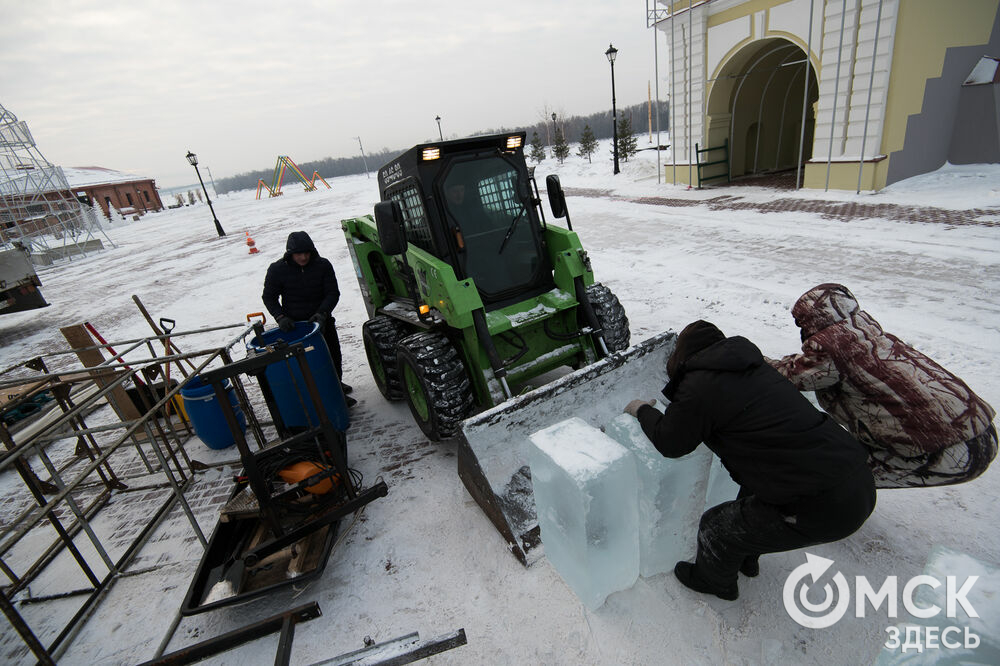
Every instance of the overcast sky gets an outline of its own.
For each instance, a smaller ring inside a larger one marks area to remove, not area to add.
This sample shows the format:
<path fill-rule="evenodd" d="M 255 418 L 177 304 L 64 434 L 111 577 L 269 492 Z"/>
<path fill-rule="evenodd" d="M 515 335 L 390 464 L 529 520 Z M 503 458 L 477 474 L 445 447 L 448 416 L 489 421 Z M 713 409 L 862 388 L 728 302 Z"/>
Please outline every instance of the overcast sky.
<path fill-rule="evenodd" d="M 619 107 L 647 100 L 647 84 L 655 86 L 653 30 L 645 28 L 645 3 L 640 0 L 600 1 L 507 0 L 503 2 L 371 0 L 281 1 L 0 0 L 0 104 L 28 123 L 40 151 L 49 161 L 62 166 L 101 166 L 155 178 L 161 188 L 197 182 L 183 155 L 193 150 L 215 178 L 273 166 L 278 155 L 288 155 L 297 162 L 359 154 L 358 135 L 366 152 L 387 148 L 395 150 L 438 137 L 435 116 L 440 115 L 444 138 L 461 137 L 481 129 L 536 123 L 546 110 L 578 116 L 610 108 L 610 66 L 604 54 L 610 42 L 620 51 L 614 68 Z"/>

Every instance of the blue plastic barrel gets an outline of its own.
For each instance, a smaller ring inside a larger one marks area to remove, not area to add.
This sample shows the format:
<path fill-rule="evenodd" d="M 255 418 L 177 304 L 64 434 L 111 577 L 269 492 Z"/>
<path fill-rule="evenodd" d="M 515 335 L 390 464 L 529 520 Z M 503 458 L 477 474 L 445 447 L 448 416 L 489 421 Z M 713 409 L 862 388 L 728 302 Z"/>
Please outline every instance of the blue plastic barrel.
<path fill-rule="evenodd" d="M 346 431 L 349 421 L 345 398 L 328 349 L 318 324 L 309 322 L 297 322 L 293 330 L 288 332 L 276 328 L 268 330 L 248 343 L 248 351 L 265 352 L 267 347 L 282 342 L 289 344 L 303 343 L 305 361 L 316 384 L 327 417 L 338 431 Z M 293 359 L 268 365 L 265 370 L 265 376 L 269 384 L 282 420 L 287 428 L 310 428 L 319 426 L 319 419 L 312 402 L 297 360 Z"/>
<path fill-rule="evenodd" d="M 223 449 L 235 444 L 234 436 L 227 423 L 223 412 L 212 385 L 204 381 L 200 375 L 194 375 L 180 391 L 188 417 L 198 437 L 211 449 Z M 236 394 L 228 378 L 224 383 L 229 402 L 233 407 L 239 424 L 245 433 L 246 427 L 245 416 L 238 404 Z"/>

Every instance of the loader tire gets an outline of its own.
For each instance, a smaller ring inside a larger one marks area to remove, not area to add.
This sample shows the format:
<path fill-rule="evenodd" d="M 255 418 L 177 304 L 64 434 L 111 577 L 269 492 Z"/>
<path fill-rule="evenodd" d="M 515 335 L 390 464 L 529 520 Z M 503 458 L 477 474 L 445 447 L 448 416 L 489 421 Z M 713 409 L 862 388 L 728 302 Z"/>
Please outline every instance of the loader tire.
<path fill-rule="evenodd" d="M 399 343 L 397 355 L 397 370 L 411 413 L 425 435 L 434 442 L 451 436 L 457 432 L 460 422 L 469 414 L 473 404 L 473 398 L 469 377 L 460 357 L 452 343 L 442 334 L 431 332 L 421 332 L 407 337 Z"/>
<path fill-rule="evenodd" d="M 604 331 L 605 344 L 611 353 L 627 349 L 630 342 L 630 335 L 629 322 L 624 309 L 619 300 L 607 287 L 600 283 L 594 283 L 586 288 L 589 300 L 599 323 Z"/>
<path fill-rule="evenodd" d="M 404 391 L 399 375 L 396 361 L 398 344 L 409 332 L 404 323 L 385 315 L 378 315 L 363 324 L 362 333 L 365 350 L 373 377 L 378 388 L 385 398 L 391 401 L 401 401 L 404 397 Z"/>

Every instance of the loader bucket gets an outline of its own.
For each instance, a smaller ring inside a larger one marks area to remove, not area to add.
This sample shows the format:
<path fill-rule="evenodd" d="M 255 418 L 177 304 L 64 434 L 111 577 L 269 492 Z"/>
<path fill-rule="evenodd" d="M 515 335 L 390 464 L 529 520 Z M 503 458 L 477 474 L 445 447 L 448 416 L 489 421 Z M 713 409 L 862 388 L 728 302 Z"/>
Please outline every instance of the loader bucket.
<path fill-rule="evenodd" d="M 503 403 L 464 421 L 458 439 L 458 473 L 467 489 L 508 543 L 509 549 L 525 566 L 529 566 L 543 556 L 528 464 L 529 436 L 536 431 L 574 416 L 599 428 L 621 413 L 630 400 L 660 398 L 660 391 L 666 382 L 666 360 L 675 345 L 676 333 L 667 331 Z"/>

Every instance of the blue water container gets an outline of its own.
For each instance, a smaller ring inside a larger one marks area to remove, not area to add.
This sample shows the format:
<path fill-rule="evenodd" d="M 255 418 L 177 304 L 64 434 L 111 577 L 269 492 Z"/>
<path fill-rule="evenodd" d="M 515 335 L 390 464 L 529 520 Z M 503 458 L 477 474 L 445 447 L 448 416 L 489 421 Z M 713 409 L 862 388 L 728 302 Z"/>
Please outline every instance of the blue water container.
<path fill-rule="evenodd" d="M 212 385 L 204 381 L 200 375 L 194 375 L 180 391 L 188 417 L 198 437 L 211 449 L 223 449 L 235 444 L 234 436 L 227 423 L 223 412 Z M 228 378 L 223 385 L 230 403 L 233 407 L 238 422 L 243 432 L 246 432 L 246 418 L 238 404 L 236 394 Z"/>
<path fill-rule="evenodd" d="M 265 331 L 262 335 L 253 338 L 247 345 L 248 352 L 258 353 L 266 351 L 267 347 L 283 341 L 288 344 L 302 343 L 305 351 L 305 361 L 315 381 L 326 415 L 337 430 L 346 431 L 349 421 L 345 398 L 328 349 L 318 324 L 309 322 L 297 322 L 293 330 L 286 332 L 276 328 Z M 319 426 L 319 419 L 311 400 L 297 360 L 293 359 L 270 364 L 265 368 L 265 376 L 269 384 L 282 420 L 287 428 L 310 428 Z"/>

